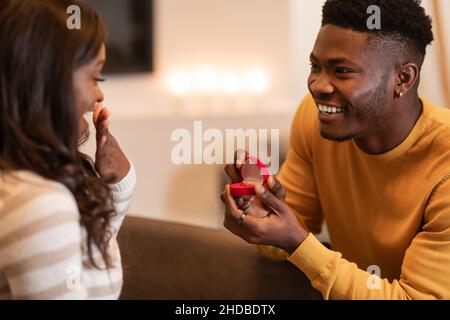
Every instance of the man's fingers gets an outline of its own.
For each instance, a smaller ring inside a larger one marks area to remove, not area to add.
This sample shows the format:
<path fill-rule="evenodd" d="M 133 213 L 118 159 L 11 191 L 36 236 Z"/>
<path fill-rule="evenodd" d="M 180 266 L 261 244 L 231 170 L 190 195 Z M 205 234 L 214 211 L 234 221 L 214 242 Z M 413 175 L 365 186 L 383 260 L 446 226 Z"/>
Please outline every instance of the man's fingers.
<path fill-rule="evenodd" d="M 243 196 L 235 198 L 235 201 L 239 209 L 244 210 L 244 211 L 248 209 L 252 202 L 252 197 L 250 196 Z"/>
<path fill-rule="evenodd" d="M 226 173 L 232 181 L 233 183 L 237 183 L 243 180 L 240 172 L 240 170 L 242 166 L 245 162 L 246 157 L 248 156 L 248 152 L 246 150 L 238 149 L 234 154 L 234 163 L 232 164 L 226 164 L 224 168 L 224 169 Z"/>
<path fill-rule="evenodd" d="M 240 219 L 239 218 L 243 212 L 242 210 L 238 209 L 238 208 L 231 194 L 229 185 L 227 185 L 225 191 L 226 193 L 224 197 L 225 206 L 226 205 L 228 210 L 227 210 L 230 215 L 236 219 Z"/>
<path fill-rule="evenodd" d="M 241 217 L 241 215 L 245 212 L 243 211 L 238 208 L 236 203 L 231 194 L 230 189 L 230 185 L 227 185 L 226 188 L 224 198 L 225 203 L 226 207 L 226 211 L 232 220 L 233 218 L 236 223 L 237 223 Z"/>
<path fill-rule="evenodd" d="M 236 235 L 243 239 L 249 243 L 258 244 L 259 240 L 255 235 L 255 231 L 262 222 L 260 218 L 254 217 L 248 214 L 247 213 L 241 223 L 240 223 L 230 215 L 225 215 L 223 223 L 224 227 Z"/>
<path fill-rule="evenodd" d="M 255 190 L 256 194 L 264 204 L 273 210 L 278 214 L 283 214 L 287 208 L 287 206 L 284 202 L 279 199 L 269 191 L 264 188 L 265 187 L 260 184 L 259 184 L 255 186 Z"/>
<path fill-rule="evenodd" d="M 225 171 L 228 176 L 232 181 L 233 183 L 237 183 L 243 180 L 239 172 L 234 165 L 235 164 L 226 164 L 224 168 Z"/>
<path fill-rule="evenodd" d="M 241 170 L 240 169 L 245 162 L 245 160 L 248 156 L 248 152 L 247 151 L 242 149 L 239 149 L 235 151 L 234 158 L 234 165 L 237 170 Z"/>
<path fill-rule="evenodd" d="M 237 208 L 237 206 L 231 194 L 229 185 L 227 185 L 225 190 L 221 194 L 221 198 L 225 205 L 225 214 L 223 223 L 224 227 L 236 235 L 240 237 L 249 243 L 256 244 L 262 244 L 261 240 L 259 236 L 262 232 L 264 225 L 265 220 L 251 215 Z"/>
<path fill-rule="evenodd" d="M 242 232 L 242 227 L 239 225 L 235 223 L 237 222 L 233 219 L 230 219 L 227 215 L 224 219 L 223 224 L 225 228 L 234 234 L 243 239 L 244 239 L 245 236 L 244 235 Z"/>
<path fill-rule="evenodd" d="M 274 194 L 277 198 L 283 201 L 285 200 L 286 194 L 284 187 L 282 185 L 279 180 L 274 177 L 276 176 L 271 175 L 268 180 L 267 183 L 268 188 L 270 192 Z"/>
<path fill-rule="evenodd" d="M 226 190 L 225 190 L 221 192 L 220 197 L 221 201 L 225 204 Z"/>

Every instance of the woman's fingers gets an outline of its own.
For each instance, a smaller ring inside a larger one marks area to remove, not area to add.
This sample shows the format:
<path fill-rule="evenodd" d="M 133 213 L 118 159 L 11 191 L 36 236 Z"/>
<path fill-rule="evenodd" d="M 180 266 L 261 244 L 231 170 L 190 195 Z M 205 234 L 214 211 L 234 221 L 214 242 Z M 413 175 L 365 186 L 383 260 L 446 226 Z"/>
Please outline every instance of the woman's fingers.
<path fill-rule="evenodd" d="M 99 123 L 97 130 L 98 132 L 99 130 L 100 134 L 106 134 L 108 130 L 110 123 L 108 119 L 104 120 L 104 121 Z"/>
<path fill-rule="evenodd" d="M 97 123 L 100 124 L 108 120 L 110 116 L 110 112 L 108 108 L 103 108 L 100 112 L 97 119 Z"/>
<path fill-rule="evenodd" d="M 109 129 L 110 121 L 109 122 L 110 112 L 108 108 L 106 108 L 98 109 L 97 105 L 96 108 L 94 112 L 94 116 L 93 116 L 96 121 L 97 122 L 94 122 L 96 128 L 97 134 L 97 138 L 98 146 L 101 147 L 105 145 L 109 133 Z"/>
<path fill-rule="evenodd" d="M 101 103 L 96 103 L 94 108 L 93 117 L 93 122 L 96 127 L 97 127 L 97 122 L 99 114 L 103 107 Z"/>
<path fill-rule="evenodd" d="M 102 105 L 101 103 L 97 103 L 95 106 L 93 114 L 93 121 L 96 128 L 98 130 L 100 129 L 99 126 L 102 123 L 110 117 L 110 110 Z"/>

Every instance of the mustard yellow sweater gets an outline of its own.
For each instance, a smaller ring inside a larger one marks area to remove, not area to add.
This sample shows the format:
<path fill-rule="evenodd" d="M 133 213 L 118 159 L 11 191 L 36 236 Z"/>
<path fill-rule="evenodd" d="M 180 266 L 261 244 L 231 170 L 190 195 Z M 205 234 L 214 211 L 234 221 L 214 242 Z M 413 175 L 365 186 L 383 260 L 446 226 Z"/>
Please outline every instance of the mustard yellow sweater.
<path fill-rule="evenodd" d="M 450 299 L 450 178 L 450 111 L 436 106 L 423 99 L 423 112 L 406 140 L 391 151 L 378 155 L 370 155 L 362 151 L 353 140 L 339 143 L 324 139 L 320 136 L 316 107 L 310 94 L 302 102 L 293 121 L 291 136 L 291 149 L 278 177 L 287 190 L 287 203 L 297 212 L 299 220 L 311 233 L 291 256 L 274 247 L 262 247 L 263 251 L 275 258 L 286 258 L 304 272 L 316 289 L 320 291 L 325 299 Z M 323 219 L 327 222 L 333 251 L 326 248 L 312 234 L 320 231 Z M 378 268 L 380 273 L 380 279 L 368 272 Z"/>

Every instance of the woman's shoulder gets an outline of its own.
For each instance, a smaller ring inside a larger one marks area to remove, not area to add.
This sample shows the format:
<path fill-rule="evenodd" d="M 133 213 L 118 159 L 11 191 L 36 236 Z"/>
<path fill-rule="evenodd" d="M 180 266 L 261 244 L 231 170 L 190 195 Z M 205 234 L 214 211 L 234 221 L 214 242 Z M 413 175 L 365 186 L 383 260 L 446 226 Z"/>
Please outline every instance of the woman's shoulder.
<path fill-rule="evenodd" d="M 78 215 L 78 210 L 76 202 L 72 194 L 67 187 L 61 183 L 47 179 L 35 173 L 28 171 L 13 171 L 4 174 L 0 173 L 0 220 L 14 212 L 16 217 L 27 218 L 29 215 L 33 220 L 43 216 L 58 212 L 63 213 L 70 213 Z"/>
<path fill-rule="evenodd" d="M 26 297 L 35 295 L 39 293 L 53 292 L 53 288 L 59 288 L 60 284 L 65 284 L 66 271 L 73 266 L 81 268 L 80 262 L 82 257 L 81 246 L 81 226 L 79 222 L 79 213 L 75 199 L 64 185 L 44 178 L 30 172 L 20 171 L 0 174 L 0 247 L 0 277 L 2 272 L 15 287 L 15 294 Z"/>

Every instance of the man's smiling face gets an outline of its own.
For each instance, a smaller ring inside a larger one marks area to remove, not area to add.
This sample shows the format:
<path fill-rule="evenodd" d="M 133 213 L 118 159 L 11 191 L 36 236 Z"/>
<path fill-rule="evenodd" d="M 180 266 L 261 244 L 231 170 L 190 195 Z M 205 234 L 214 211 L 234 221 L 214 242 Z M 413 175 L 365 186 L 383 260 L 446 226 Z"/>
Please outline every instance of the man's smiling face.
<path fill-rule="evenodd" d="M 354 138 L 361 138 L 375 134 L 388 122 L 392 115 L 395 84 L 395 69 L 390 56 L 382 56 L 377 48 L 369 43 L 369 38 L 367 34 L 337 27 L 333 25 L 326 25 L 321 28 L 316 40 L 311 56 L 311 71 L 308 81 L 308 87 L 317 105 L 319 117 L 321 135 L 325 138 L 337 141 L 342 141 Z"/>

